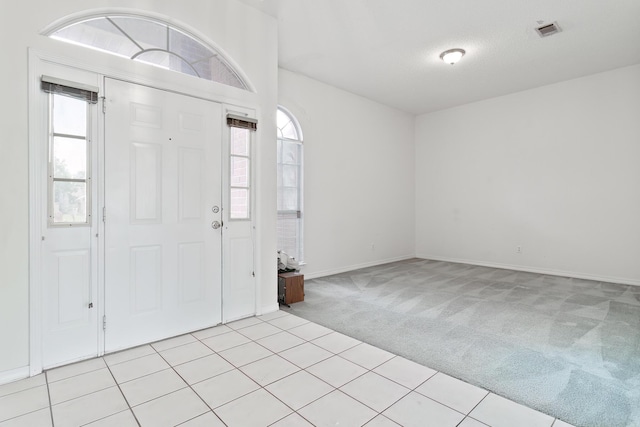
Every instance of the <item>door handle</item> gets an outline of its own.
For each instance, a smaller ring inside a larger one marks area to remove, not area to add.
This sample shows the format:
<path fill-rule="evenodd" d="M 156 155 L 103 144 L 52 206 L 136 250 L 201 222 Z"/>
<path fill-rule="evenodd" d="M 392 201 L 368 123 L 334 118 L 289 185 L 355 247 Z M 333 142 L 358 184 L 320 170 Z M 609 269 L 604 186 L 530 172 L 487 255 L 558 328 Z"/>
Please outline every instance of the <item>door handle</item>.
<path fill-rule="evenodd" d="M 213 221 L 211 225 L 213 229 L 218 229 L 223 225 L 218 221 Z"/>

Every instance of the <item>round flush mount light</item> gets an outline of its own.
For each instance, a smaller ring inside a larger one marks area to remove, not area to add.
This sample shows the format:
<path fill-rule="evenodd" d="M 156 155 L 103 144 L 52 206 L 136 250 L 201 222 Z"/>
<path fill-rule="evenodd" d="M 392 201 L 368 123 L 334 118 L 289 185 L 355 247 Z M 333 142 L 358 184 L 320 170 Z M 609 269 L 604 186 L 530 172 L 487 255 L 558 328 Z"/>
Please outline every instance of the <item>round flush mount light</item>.
<path fill-rule="evenodd" d="M 440 57 L 443 61 L 452 65 L 458 62 L 465 54 L 465 50 L 458 48 L 454 48 L 456 49 L 452 49 L 442 52 L 440 56 Z"/>

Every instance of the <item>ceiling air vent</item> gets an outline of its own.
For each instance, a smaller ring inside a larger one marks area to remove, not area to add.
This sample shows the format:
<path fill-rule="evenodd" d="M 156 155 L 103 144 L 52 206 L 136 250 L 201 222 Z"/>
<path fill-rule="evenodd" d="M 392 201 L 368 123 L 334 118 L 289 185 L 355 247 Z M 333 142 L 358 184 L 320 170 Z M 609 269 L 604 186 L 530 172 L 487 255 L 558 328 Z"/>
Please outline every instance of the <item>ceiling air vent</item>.
<path fill-rule="evenodd" d="M 536 28 L 537 33 L 542 37 L 547 37 L 557 33 L 561 31 L 561 29 L 556 22 L 552 22 L 554 23 L 543 25 L 541 26 Z"/>

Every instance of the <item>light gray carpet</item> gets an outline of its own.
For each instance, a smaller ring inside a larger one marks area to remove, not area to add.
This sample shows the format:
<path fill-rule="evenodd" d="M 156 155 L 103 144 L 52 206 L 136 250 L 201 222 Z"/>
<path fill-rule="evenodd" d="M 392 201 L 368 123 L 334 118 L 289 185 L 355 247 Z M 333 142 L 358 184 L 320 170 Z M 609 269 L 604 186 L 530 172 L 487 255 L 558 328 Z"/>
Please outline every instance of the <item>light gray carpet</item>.
<path fill-rule="evenodd" d="M 599 427 L 640 426 L 640 287 L 482 267 L 463 264 L 413 259 L 305 281 L 305 302 L 293 304 L 289 312 L 456 377 L 579 426 Z"/>

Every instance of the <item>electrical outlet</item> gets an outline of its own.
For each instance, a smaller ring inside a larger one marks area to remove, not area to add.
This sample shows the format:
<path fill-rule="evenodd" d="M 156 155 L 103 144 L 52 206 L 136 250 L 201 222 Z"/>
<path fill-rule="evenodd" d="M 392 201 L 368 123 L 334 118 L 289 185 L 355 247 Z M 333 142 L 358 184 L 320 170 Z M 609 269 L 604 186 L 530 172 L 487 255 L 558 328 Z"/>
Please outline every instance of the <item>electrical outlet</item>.
<path fill-rule="evenodd" d="M 522 248 L 521 246 L 517 246 L 516 249 L 516 253 L 521 254 L 522 252 Z"/>

